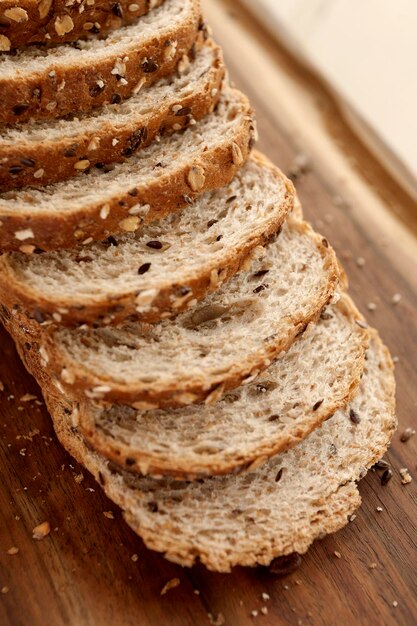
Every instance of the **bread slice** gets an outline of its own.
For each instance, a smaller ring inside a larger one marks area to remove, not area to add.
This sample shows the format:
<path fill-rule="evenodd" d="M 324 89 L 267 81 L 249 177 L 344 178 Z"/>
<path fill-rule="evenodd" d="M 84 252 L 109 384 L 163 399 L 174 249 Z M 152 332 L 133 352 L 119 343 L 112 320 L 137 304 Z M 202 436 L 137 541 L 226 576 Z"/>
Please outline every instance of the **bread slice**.
<path fill-rule="evenodd" d="M 188 301 L 189 310 L 176 317 L 174 321 L 166 320 L 154 325 L 132 322 L 109 328 L 56 329 L 52 326 L 42 326 L 24 317 L 23 326 L 32 332 L 35 340 L 40 342 L 45 359 L 51 372 L 72 397 L 128 404 L 141 409 L 176 407 L 203 401 L 214 403 L 225 393 L 244 382 L 248 383 L 262 371 L 303 332 L 309 322 L 318 318 L 324 306 L 331 300 L 339 281 L 339 270 L 335 255 L 327 241 L 317 234 L 305 223 L 290 218 L 279 237 L 265 249 L 259 248 L 250 273 L 240 273 L 197 306 L 195 301 Z M 143 302 L 145 308 L 150 305 L 148 299 Z"/>
<path fill-rule="evenodd" d="M 296 552 L 301 554 L 307 551 L 313 541 L 339 529 L 348 523 L 350 514 L 360 505 L 360 497 L 355 484 L 386 451 L 396 426 L 395 411 L 395 385 L 392 362 L 376 331 L 372 331 L 371 343 L 359 392 L 346 410 L 339 411 L 296 447 L 275 457 L 260 467 L 243 474 L 211 478 L 194 482 L 180 482 L 174 479 L 158 480 L 136 476 L 120 469 L 88 447 L 73 422 L 74 406 L 51 384 L 48 373 L 39 366 L 37 350 L 20 347 L 20 351 L 30 370 L 35 373 L 43 389 L 58 437 L 66 449 L 93 474 L 110 499 L 122 508 L 126 521 L 151 549 L 161 552 L 171 561 L 190 567 L 198 560 L 211 570 L 228 573 L 234 566 L 268 565 L 274 558 Z"/>
<path fill-rule="evenodd" d="M 6 192 L 0 196 L 0 250 L 19 250 L 30 253 L 37 249 L 48 250 L 87 244 L 92 240 L 103 240 L 111 234 L 137 231 L 141 224 L 155 221 L 190 204 L 205 191 L 222 187 L 228 183 L 247 159 L 255 139 L 255 123 L 248 100 L 239 91 L 226 89 L 212 115 L 207 116 L 199 123 L 180 133 L 165 137 L 133 155 L 127 162 L 100 169 L 94 168 L 86 175 L 39 189 Z"/>
<path fill-rule="evenodd" d="M 317 325 L 313 325 L 293 344 L 285 355 L 251 383 L 227 394 L 215 405 L 192 406 L 170 411 L 139 411 L 118 405 L 104 408 L 85 401 L 72 414 L 77 426 L 94 449 L 108 459 L 137 473 L 159 476 L 167 475 L 188 480 L 255 468 L 277 453 L 294 446 L 350 400 L 358 385 L 364 369 L 364 359 L 369 333 L 364 329 L 361 317 L 350 299 L 344 295 L 338 303 L 324 310 Z"/>
<path fill-rule="evenodd" d="M 49 49 L 41 46 L 33 46 L 12 55 L 0 54 L 0 92 L 1 96 L 0 123 L 12 124 L 31 119 L 50 119 L 91 109 L 107 102 L 117 101 L 132 95 L 141 83 L 149 85 L 172 73 L 183 56 L 187 54 L 197 39 L 200 27 L 205 28 L 200 19 L 200 0 L 165 0 L 162 6 L 139 19 L 136 23 L 116 30 L 103 39 L 91 39 Z M 3 48 L 8 45 L 3 41 Z"/>
<path fill-rule="evenodd" d="M 220 47 L 209 40 L 205 45 L 196 50 L 190 63 L 183 66 L 170 77 L 162 79 L 155 85 L 119 104 L 108 104 L 91 112 L 63 119 L 23 123 L 15 127 L 4 127 L 0 132 L 0 190 L 20 189 L 28 185 L 36 186 L 49 184 L 78 175 L 83 177 L 88 169 L 95 166 L 124 161 L 139 149 L 148 146 L 154 139 L 193 124 L 212 111 L 219 97 L 224 73 L 224 65 Z"/>
<path fill-rule="evenodd" d="M 24 46 L 33 43 L 41 43 L 47 45 L 74 41 L 97 34 L 102 35 L 109 31 L 134 22 L 151 9 L 160 6 L 164 0 L 136 0 L 135 4 L 128 0 L 120 0 L 116 3 L 112 0 L 77 1 L 71 0 L 2 0 L 0 7 L 0 21 L 1 27 L 0 50 L 6 51 Z"/>
<path fill-rule="evenodd" d="M 278 232 L 292 206 L 293 190 L 291 185 L 279 170 L 256 154 L 228 185 L 220 190 L 205 195 L 181 213 L 147 226 L 138 234 L 128 234 L 117 239 L 113 237 L 103 243 L 81 246 L 73 250 L 27 256 L 20 253 L 3 257 L 0 263 L 0 285 L 11 285 L 4 289 L 4 303 L 12 307 L 18 302 L 38 320 L 54 319 L 66 325 L 118 322 L 134 315 L 137 319 L 154 322 L 162 318 L 176 314 L 233 276 L 256 247 L 265 243 Z"/>

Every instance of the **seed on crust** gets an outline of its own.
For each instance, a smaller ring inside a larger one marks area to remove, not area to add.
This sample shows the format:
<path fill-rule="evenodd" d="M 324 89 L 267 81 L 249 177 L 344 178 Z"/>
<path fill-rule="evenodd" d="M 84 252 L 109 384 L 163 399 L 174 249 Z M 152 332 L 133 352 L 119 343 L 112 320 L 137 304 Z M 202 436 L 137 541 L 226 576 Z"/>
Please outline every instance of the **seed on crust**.
<path fill-rule="evenodd" d="M 75 169 L 79 171 L 84 171 L 90 167 L 90 161 L 87 159 L 82 159 L 74 164 L 74 169 Z"/>
<path fill-rule="evenodd" d="M 240 147 L 235 141 L 232 145 L 232 155 L 233 163 L 238 166 L 242 165 L 244 160 L 242 152 Z"/>
<path fill-rule="evenodd" d="M 0 52 L 6 51 L 5 52 L 12 50 L 11 49 L 11 43 L 9 39 L 5 36 L 4 35 L 0 35 Z"/>
<path fill-rule="evenodd" d="M 205 182 L 205 177 L 204 170 L 199 166 L 193 166 L 189 171 L 187 177 L 187 181 L 192 191 L 197 192 L 202 190 L 204 186 Z"/>
<path fill-rule="evenodd" d="M 174 40 L 175 41 L 168 41 L 165 48 L 164 53 L 164 59 L 167 61 L 171 61 L 175 56 L 178 44 L 178 42 Z"/>
<path fill-rule="evenodd" d="M 52 4 L 52 0 L 41 0 L 39 3 L 38 9 L 40 18 L 43 19 L 47 16 L 51 8 Z"/>
<path fill-rule="evenodd" d="M 28 14 L 26 10 L 20 7 L 15 7 L 5 10 L 4 13 L 5 17 L 6 17 L 11 20 L 18 23 L 23 23 L 27 21 L 28 21 Z"/>
<path fill-rule="evenodd" d="M 122 220 L 119 224 L 120 229 L 126 232 L 134 232 L 138 229 L 140 222 L 140 218 L 135 216 L 131 216 Z"/>
<path fill-rule="evenodd" d="M 34 234 L 32 229 L 29 228 L 27 229 L 20 230 L 15 232 L 15 238 L 19 240 L 19 241 L 23 241 L 27 239 L 34 238 Z"/>
<path fill-rule="evenodd" d="M 58 16 L 55 21 L 54 26 L 56 32 L 59 36 L 63 36 L 70 32 L 74 29 L 74 23 L 72 19 L 69 15 L 65 15 L 61 16 Z"/>

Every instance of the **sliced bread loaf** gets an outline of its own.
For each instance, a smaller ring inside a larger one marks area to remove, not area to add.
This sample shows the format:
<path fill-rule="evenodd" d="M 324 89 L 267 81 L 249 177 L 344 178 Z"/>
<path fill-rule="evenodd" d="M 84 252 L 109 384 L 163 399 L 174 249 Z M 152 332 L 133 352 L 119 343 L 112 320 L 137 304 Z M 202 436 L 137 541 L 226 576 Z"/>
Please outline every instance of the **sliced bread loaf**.
<path fill-rule="evenodd" d="M 30 119 L 50 119 L 91 109 L 107 102 L 116 102 L 133 94 L 140 84 L 151 85 L 159 79 L 172 73 L 180 60 L 187 54 L 196 40 L 201 26 L 199 0 L 166 0 L 163 5 L 141 18 L 134 24 L 119 29 L 111 33 L 104 39 L 91 39 L 49 49 L 41 46 L 34 46 L 12 54 L 0 54 L 0 123 L 12 124 Z"/>
<path fill-rule="evenodd" d="M 170 411 L 139 411 L 115 404 L 104 408 L 89 402 L 82 402 L 78 411 L 73 411 L 74 423 L 97 452 L 131 471 L 158 476 L 166 475 L 189 480 L 217 474 L 222 474 L 255 468 L 277 453 L 294 446 L 350 400 L 359 383 L 363 372 L 368 333 L 363 327 L 361 317 L 348 296 L 343 296 L 337 304 L 324 310 L 318 323 L 312 326 L 293 344 L 285 355 L 251 383 L 227 394 L 215 405 L 192 406 Z M 352 414 L 353 421 L 358 418 Z"/>
<path fill-rule="evenodd" d="M 250 272 L 237 275 L 231 281 L 209 296 L 198 306 L 192 300 L 188 302 L 189 310 L 176 317 L 174 321 L 166 320 L 154 325 L 132 322 L 114 327 L 92 329 L 88 327 L 73 330 L 40 325 L 28 319 L 23 320 L 24 326 L 33 329 L 34 339 L 40 341 L 44 358 L 51 372 L 71 396 L 132 405 L 137 408 L 175 407 L 202 401 L 213 404 L 226 392 L 255 377 L 269 366 L 273 360 L 289 347 L 310 321 L 315 320 L 332 297 L 338 284 L 339 272 L 336 258 L 326 239 L 314 233 L 307 224 L 290 218 L 279 237 L 265 249 L 259 248 Z M 149 306 L 149 301 L 144 301 L 144 307 Z"/>
<path fill-rule="evenodd" d="M 39 365 L 39 355 L 33 350 L 19 348 L 30 370 L 36 375 L 43 388 L 59 439 L 69 452 L 93 474 L 110 499 L 122 508 L 126 521 L 151 549 L 161 552 L 170 560 L 185 566 L 191 566 L 198 560 L 212 570 L 227 572 L 234 566 L 268 565 L 274 558 L 294 552 L 304 553 L 314 540 L 339 529 L 348 523 L 350 514 L 360 505 L 360 497 L 355 484 L 386 451 L 396 425 L 395 412 L 395 385 L 392 362 L 387 351 L 374 331 L 359 392 L 347 409 L 339 412 L 297 446 L 273 458 L 261 467 L 237 476 L 214 477 L 196 482 L 181 482 L 171 479 L 158 480 L 135 476 L 107 461 L 88 447 L 73 423 L 72 415 L 74 407 L 51 384 L 48 374 Z"/>
<path fill-rule="evenodd" d="M 66 325 L 115 323 L 132 316 L 143 321 L 153 322 L 177 314 L 192 302 L 199 300 L 233 276 L 256 247 L 264 244 L 277 233 L 292 206 L 293 194 L 292 186 L 278 169 L 256 154 L 228 185 L 218 191 L 204 195 L 180 214 L 175 214 L 145 227 L 138 234 L 129 234 L 100 243 L 77 247 L 73 250 L 27 255 L 17 253 L 3 257 L 0 262 L 0 282 L 4 303 L 11 307 L 18 303 L 39 321 L 54 320 Z"/>
<path fill-rule="evenodd" d="M 84 114 L 63 119 L 23 123 L 15 127 L 4 127 L 0 132 L 0 190 L 20 189 L 28 185 L 36 186 L 49 184 L 85 173 L 90 167 L 123 161 L 141 148 L 148 146 L 154 139 L 193 124 L 212 111 L 219 97 L 221 85 L 224 75 L 224 66 L 220 47 L 210 41 L 197 50 L 190 63 L 169 77 L 161 80 L 155 85 L 119 104 L 109 104 Z"/>
<path fill-rule="evenodd" d="M 46 250 L 73 247 L 79 243 L 86 244 L 93 240 L 101 240 L 116 233 L 134 232 L 144 223 L 155 221 L 192 203 L 202 192 L 222 187 L 230 181 L 249 156 L 255 137 L 254 119 L 247 98 L 235 90 L 226 89 L 212 115 L 207 116 L 199 123 L 180 133 L 165 137 L 133 155 L 127 162 L 102 168 L 95 168 L 78 178 L 40 188 L 3 193 L 0 197 L 0 250 L 20 250 L 29 254 L 37 249 Z"/>
<path fill-rule="evenodd" d="M 7 51 L 33 43 L 53 44 L 73 41 L 100 33 L 102 35 L 107 32 L 133 22 L 153 8 L 161 5 L 164 0 L 136 0 L 135 4 L 128 0 L 78 0 L 15 0 L 1 0 L 0 7 L 0 50 Z"/>

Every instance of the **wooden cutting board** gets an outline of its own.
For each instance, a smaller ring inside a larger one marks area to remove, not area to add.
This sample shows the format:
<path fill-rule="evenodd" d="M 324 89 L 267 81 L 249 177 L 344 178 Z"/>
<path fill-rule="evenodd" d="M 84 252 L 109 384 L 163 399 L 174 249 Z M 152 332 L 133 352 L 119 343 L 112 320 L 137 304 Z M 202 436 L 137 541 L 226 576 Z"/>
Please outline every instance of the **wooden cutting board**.
<path fill-rule="evenodd" d="M 378 327 L 398 361 L 397 370 L 399 431 L 387 456 L 395 472 L 391 481 L 382 488 L 379 474 L 373 471 L 360 485 L 364 503 L 355 520 L 344 531 L 316 543 L 295 572 L 281 579 L 262 569 L 237 569 L 230 575 L 216 575 L 199 566 L 187 571 L 148 551 L 123 522 L 119 510 L 107 500 L 92 478 L 65 453 L 56 441 L 37 385 L 25 372 L 5 332 L 0 333 L 0 379 L 5 387 L 0 393 L 0 519 L 0 625 L 7 626 L 197 626 L 209 624 L 281 626 L 292 625 L 415 625 L 417 621 L 417 435 L 404 444 L 399 437 L 406 427 L 417 427 L 417 256 L 413 234 L 416 217 L 415 208 L 366 155 L 344 128 L 327 95 L 295 70 L 235 2 L 210 0 L 206 5 L 219 40 L 224 43 L 233 78 L 250 95 L 258 113 L 262 148 L 287 172 L 294 176 L 307 215 L 335 245 L 350 278 L 352 293 L 365 313 L 369 302 L 376 303 L 376 310 L 367 313 L 370 321 Z M 32 540 L 32 528 L 48 520 L 52 533 L 41 541 Z M 414 480 L 404 487 L 400 481 L 399 468 L 408 467 Z M 161 596 L 165 584 L 177 578 L 180 584 Z M 294 116 L 295 109 L 303 105 L 306 114 Z M 398 305 L 391 302 L 395 293 L 402 297 Z M 309 98 L 316 106 L 317 119 L 313 116 Z"/>

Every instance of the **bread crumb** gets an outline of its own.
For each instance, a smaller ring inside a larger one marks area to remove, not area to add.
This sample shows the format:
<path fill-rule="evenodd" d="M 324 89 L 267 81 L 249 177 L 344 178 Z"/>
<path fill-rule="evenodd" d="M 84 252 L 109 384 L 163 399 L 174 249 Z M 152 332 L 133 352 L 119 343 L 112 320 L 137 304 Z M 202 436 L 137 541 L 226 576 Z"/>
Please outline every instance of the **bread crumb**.
<path fill-rule="evenodd" d="M 216 616 L 218 617 L 214 617 L 211 613 L 208 613 L 208 616 L 210 623 L 213 626 L 222 626 L 225 624 L 225 620 L 224 616 L 221 612 Z"/>
<path fill-rule="evenodd" d="M 36 540 L 41 540 L 48 536 L 50 533 L 50 526 L 49 522 L 45 521 L 36 526 L 33 530 L 32 538 Z"/>
<path fill-rule="evenodd" d="M 84 476 L 82 472 L 78 473 L 80 474 L 74 474 L 74 479 L 77 484 L 79 484 L 84 480 Z"/>
<path fill-rule="evenodd" d="M 107 519 L 114 519 L 114 515 L 112 511 L 104 511 L 103 514 Z"/>
<path fill-rule="evenodd" d="M 13 546 L 7 550 L 7 554 L 12 555 L 18 554 L 19 550 L 17 547 Z"/>
<path fill-rule="evenodd" d="M 377 564 L 376 562 L 372 562 L 371 564 L 370 562 L 369 568 L 371 569 L 375 569 L 377 568 Z"/>
<path fill-rule="evenodd" d="M 262 606 L 264 607 L 261 607 L 260 611 L 263 615 L 267 615 L 268 613 L 268 608 L 266 606 Z"/>
<path fill-rule="evenodd" d="M 161 596 L 165 595 L 168 591 L 179 586 L 180 584 L 180 579 L 178 578 L 173 578 L 165 584 L 160 593 Z"/>
<path fill-rule="evenodd" d="M 138 556 L 136 553 L 131 556 L 131 560 L 134 562 L 137 562 L 139 557 Z"/>
<path fill-rule="evenodd" d="M 31 402 L 29 401 L 37 400 L 37 396 L 32 394 L 27 393 L 20 398 L 20 402 Z"/>
<path fill-rule="evenodd" d="M 398 606 L 398 601 L 394 600 L 392 603 L 392 605 L 394 608 Z"/>
<path fill-rule="evenodd" d="M 364 267 L 365 263 L 365 259 L 363 257 L 359 257 L 356 259 L 356 263 L 358 267 Z"/>
<path fill-rule="evenodd" d="M 376 511 L 379 512 L 383 512 L 383 508 L 379 506 L 377 508 L 376 506 Z"/>
<path fill-rule="evenodd" d="M 401 481 L 403 485 L 404 485 L 408 484 L 412 482 L 412 478 L 409 472 L 408 468 L 401 468 L 399 471 L 401 477 Z"/>
<path fill-rule="evenodd" d="M 392 297 L 392 304 L 395 305 L 399 304 L 402 298 L 401 294 L 397 293 L 395 293 Z"/>
<path fill-rule="evenodd" d="M 270 600 L 270 595 L 268 593 L 264 592 L 263 592 L 261 597 L 262 597 L 263 600 L 266 601 Z"/>
<path fill-rule="evenodd" d="M 414 436 L 416 432 L 415 429 L 408 427 L 410 428 L 406 428 L 401 435 L 400 440 L 400 441 L 404 443 L 406 442 Z"/>
<path fill-rule="evenodd" d="M 374 302 L 368 302 L 367 305 L 367 309 L 372 312 L 376 310 L 377 306 Z"/>
<path fill-rule="evenodd" d="M 253 617 L 257 617 L 258 615 L 258 611 L 256 610 L 252 610 L 251 612 L 251 616 Z"/>

